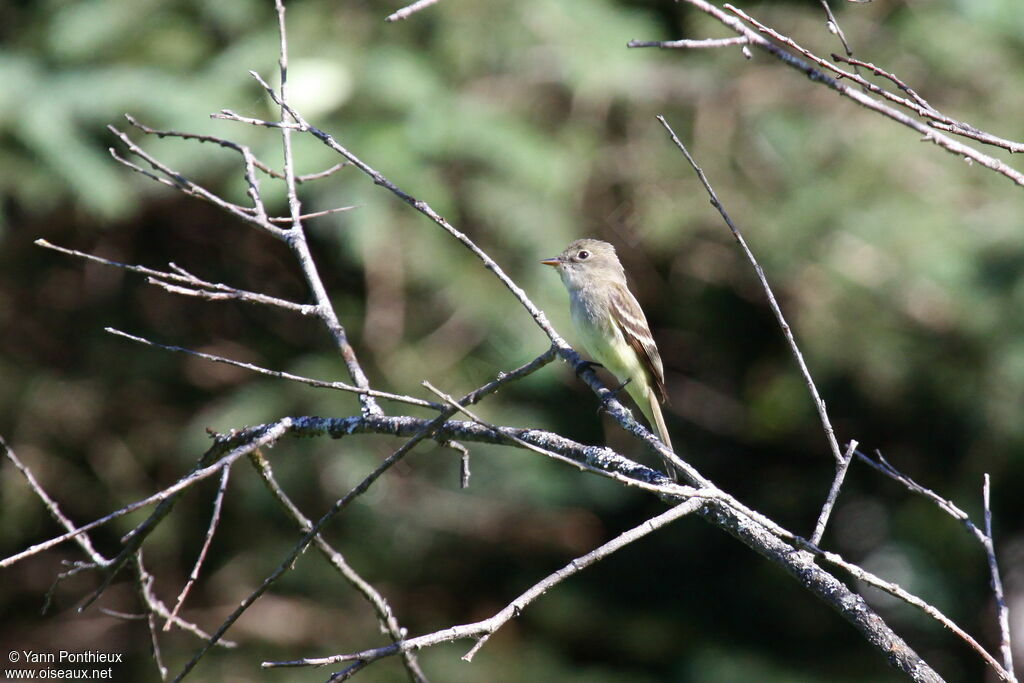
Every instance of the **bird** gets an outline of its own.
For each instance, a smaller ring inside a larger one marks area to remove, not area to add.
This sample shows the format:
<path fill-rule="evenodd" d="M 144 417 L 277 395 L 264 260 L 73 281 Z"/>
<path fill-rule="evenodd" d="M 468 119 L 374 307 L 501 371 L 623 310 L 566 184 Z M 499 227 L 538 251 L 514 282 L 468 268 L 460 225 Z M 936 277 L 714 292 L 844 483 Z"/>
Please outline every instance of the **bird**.
<path fill-rule="evenodd" d="M 591 238 L 575 240 L 556 257 L 540 260 L 542 264 L 556 268 L 569 294 L 571 317 L 584 348 L 598 363 L 613 374 L 636 403 L 651 425 L 655 427 L 661 440 L 669 450 L 674 449 L 660 408 L 668 399 L 665 383 L 663 364 L 642 308 L 628 287 L 625 271 L 611 243 Z M 673 480 L 677 480 L 676 468 L 663 456 L 667 473 Z"/>

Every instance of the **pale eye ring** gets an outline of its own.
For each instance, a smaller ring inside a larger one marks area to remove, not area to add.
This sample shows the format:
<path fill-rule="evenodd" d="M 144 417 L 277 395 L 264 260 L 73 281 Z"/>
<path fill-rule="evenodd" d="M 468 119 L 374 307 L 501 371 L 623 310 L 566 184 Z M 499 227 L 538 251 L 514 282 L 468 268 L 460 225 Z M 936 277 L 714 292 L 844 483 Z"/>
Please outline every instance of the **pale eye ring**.
<path fill-rule="evenodd" d="M 577 258 L 581 260 L 585 260 L 589 258 L 590 254 L 587 250 L 582 250 L 577 253 Z"/>

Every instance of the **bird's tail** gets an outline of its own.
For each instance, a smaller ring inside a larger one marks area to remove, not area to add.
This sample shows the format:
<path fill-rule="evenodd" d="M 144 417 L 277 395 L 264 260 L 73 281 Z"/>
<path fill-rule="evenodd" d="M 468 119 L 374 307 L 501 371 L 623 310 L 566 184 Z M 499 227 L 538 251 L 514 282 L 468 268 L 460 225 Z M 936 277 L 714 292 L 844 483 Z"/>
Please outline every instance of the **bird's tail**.
<path fill-rule="evenodd" d="M 653 389 L 647 388 L 645 400 L 638 402 L 649 421 L 656 427 L 660 439 L 669 450 L 674 450 L 663 416 L 659 401 Z M 674 481 L 678 481 L 678 473 L 675 467 L 669 459 L 662 456 L 664 462 L 666 474 Z"/>

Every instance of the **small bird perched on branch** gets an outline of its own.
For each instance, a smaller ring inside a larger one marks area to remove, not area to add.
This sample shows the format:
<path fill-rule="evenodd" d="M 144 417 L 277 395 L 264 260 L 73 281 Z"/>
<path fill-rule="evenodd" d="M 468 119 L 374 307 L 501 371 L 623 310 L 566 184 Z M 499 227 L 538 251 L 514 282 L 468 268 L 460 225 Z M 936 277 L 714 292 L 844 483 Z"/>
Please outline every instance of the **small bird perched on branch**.
<path fill-rule="evenodd" d="M 611 372 L 624 386 L 650 423 L 655 426 L 663 443 L 672 451 L 672 445 L 659 404 L 667 400 L 662 361 L 642 309 L 628 287 L 624 270 L 612 244 L 599 240 L 586 238 L 572 242 L 558 257 L 541 260 L 543 264 L 556 267 L 569 294 L 571 315 L 584 347 L 598 363 Z M 678 475 L 672 463 L 664 458 L 667 474 L 675 481 Z"/>

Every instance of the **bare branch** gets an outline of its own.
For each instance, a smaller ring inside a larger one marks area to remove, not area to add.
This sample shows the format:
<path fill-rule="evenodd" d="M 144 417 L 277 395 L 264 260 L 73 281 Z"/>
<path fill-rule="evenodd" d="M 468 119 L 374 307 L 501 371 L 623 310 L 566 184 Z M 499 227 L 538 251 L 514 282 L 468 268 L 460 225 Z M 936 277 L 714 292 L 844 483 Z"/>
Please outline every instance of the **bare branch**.
<path fill-rule="evenodd" d="M 0 435 L 0 450 L 3 454 L 22 474 L 33 491 L 40 499 L 56 522 L 69 532 L 69 538 L 74 538 L 75 541 L 90 558 L 95 566 L 104 566 L 109 564 L 110 560 L 97 551 L 93 545 L 89 536 L 76 529 L 75 525 L 65 516 L 57 502 L 50 497 L 36 479 L 29 467 L 22 463 L 13 450 L 8 445 L 2 435 Z M 82 570 L 76 569 L 65 574 L 65 578 Z M 0 563 L 0 567 L 9 566 L 6 564 Z"/>
<path fill-rule="evenodd" d="M 154 662 L 156 666 L 161 680 L 166 680 L 168 671 L 163 662 L 155 618 L 155 614 L 151 606 L 156 600 L 152 589 L 155 578 L 144 568 L 141 548 L 134 553 L 132 562 L 135 573 L 135 587 L 140 599 L 147 608 L 145 615 L 150 636 Z"/>
<path fill-rule="evenodd" d="M 755 46 L 771 55 L 786 65 L 806 75 L 812 82 L 821 83 L 844 97 L 851 99 L 862 106 L 895 121 L 920 133 L 923 140 L 929 141 L 951 153 L 978 163 L 1008 178 L 1018 185 L 1024 186 L 1024 174 L 997 159 L 936 131 L 934 127 L 914 119 L 906 114 L 872 98 L 868 95 L 847 85 L 785 51 L 733 16 L 704 0 L 681 0 L 711 16 L 740 36 L 747 38 L 749 44 Z M 888 98 L 895 98 L 922 115 L 925 110 L 916 103 L 889 93 Z M 751 17 L 727 3 L 725 8 L 752 23 L 756 23 Z M 848 78 L 863 86 L 868 82 L 855 73 L 846 72 Z M 870 83 L 871 92 L 885 96 L 881 88 Z M 814 61 L 820 65 L 828 63 L 815 56 Z M 806 55 L 811 54 L 798 47 Z"/>
<path fill-rule="evenodd" d="M 417 0 L 416 2 L 404 7 L 397 11 L 386 17 L 385 21 L 390 23 L 406 19 L 413 14 L 426 8 L 438 2 L 438 0 Z"/>
<path fill-rule="evenodd" d="M 469 662 L 490 636 L 511 619 L 519 616 L 528 605 L 558 584 L 627 545 L 672 522 L 697 510 L 705 502 L 699 498 L 680 504 L 661 514 L 627 531 L 583 556 L 575 559 L 530 588 L 493 616 L 481 621 L 448 628 L 437 632 L 398 642 L 388 646 L 351 654 L 336 655 L 331 657 L 262 663 L 264 668 L 307 666 L 320 666 L 352 660 L 369 662 L 404 651 L 415 650 L 457 640 L 471 638 L 477 641 L 473 648 L 462 658 Z"/>
<path fill-rule="evenodd" d="M 202 199 L 247 222 L 266 231 L 279 239 L 284 239 L 284 232 L 269 222 L 259 205 L 254 209 L 240 206 L 227 201 L 168 167 L 134 143 L 127 135 L 113 126 L 107 126 L 108 130 L 120 139 L 131 153 L 146 161 L 150 166 L 163 174 L 165 178 L 156 175 L 118 156 L 115 150 L 111 149 L 110 153 L 116 160 L 130 168 L 164 184 L 174 187 L 189 195 Z"/>
<path fill-rule="evenodd" d="M 347 581 L 366 599 L 377 615 L 382 631 L 390 636 L 393 642 L 397 642 L 405 637 L 406 631 L 398 622 L 388 601 L 367 581 L 352 568 L 342 554 L 332 547 L 321 535 L 317 534 L 314 539 L 315 544 L 325 558 L 339 573 Z M 308 533 L 314 525 L 294 503 L 277 482 L 269 462 L 259 450 L 249 454 L 249 460 L 271 493 L 285 511 L 296 523 L 301 533 Z M 403 652 L 403 662 L 413 682 L 424 683 L 428 681 L 413 652 Z"/>
<path fill-rule="evenodd" d="M 851 439 L 840 463 L 836 463 L 836 473 L 828 495 L 819 515 L 811 541 L 815 545 L 820 545 L 829 518 L 844 480 L 857 445 L 857 441 Z"/>
<path fill-rule="evenodd" d="M 189 577 L 178 596 L 171 613 L 165 621 L 163 631 L 169 631 L 172 624 L 173 618 L 177 616 L 179 611 L 192 587 L 197 580 L 203 563 L 212 541 L 215 532 L 220 520 L 222 505 L 224 497 L 230 477 L 231 468 L 224 468 L 221 473 L 221 478 L 214 501 L 210 522 L 201 548 Z"/>
<path fill-rule="evenodd" d="M 331 215 L 342 212 L 346 212 L 361 207 L 361 205 L 352 205 L 350 206 L 338 207 L 321 211 L 300 215 L 300 220 L 305 221 L 309 219 Z M 268 219 L 272 222 L 278 224 L 289 223 L 293 220 L 289 217 L 276 217 Z M 299 182 L 298 177 L 295 182 Z"/>
<path fill-rule="evenodd" d="M 835 462 L 841 465 L 843 457 L 829 419 L 825 403 L 821 398 L 798 345 L 769 284 L 763 270 L 747 244 L 742 234 L 732 221 L 703 172 L 663 116 L 657 116 L 658 119 L 668 132 L 672 140 L 684 155 L 694 170 L 709 195 L 711 204 L 718 210 L 750 263 L 753 267 L 773 313 L 780 327 L 799 368 L 816 408 Z"/>
<path fill-rule="evenodd" d="M 297 260 L 317 304 L 319 317 L 327 328 L 345 364 L 352 382 L 361 390 L 369 390 L 369 382 L 343 327 L 335 312 L 330 298 L 323 284 L 309 248 L 302 222 L 301 202 L 298 196 L 292 144 L 292 128 L 281 128 L 284 160 L 284 171 L 291 222 L 291 227 L 287 232 L 286 242 Z M 292 112 L 288 104 L 288 51 L 286 25 L 286 13 L 283 0 L 275 0 L 280 46 L 280 88 L 279 103 L 282 121 Z M 372 395 L 364 391 L 358 395 L 362 411 L 367 415 L 384 414 Z"/>
<path fill-rule="evenodd" d="M 858 66 L 866 68 L 874 74 L 886 78 L 892 82 L 900 89 L 907 93 L 910 97 L 922 107 L 931 111 L 937 111 L 927 101 L 905 83 L 893 74 L 873 64 L 856 59 L 851 56 L 844 57 L 834 53 L 831 56 L 833 60 L 850 64 L 856 67 Z"/>
<path fill-rule="evenodd" d="M 254 449 L 273 443 L 293 426 L 291 418 L 284 418 L 278 421 L 255 429 L 243 430 L 220 439 L 203 455 L 195 469 L 176 483 L 145 499 L 124 507 L 71 533 L 34 546 L 28 550 L 0 561 L 0 567 L 17 561 L 27 554 L 31 554 L 64 541 L 71 537 L 155 502 L 160 503 L 150 516 L 123 538 L 124 548 L 105 568 L 106 577 L 99 587 L 78 609 L 83 611 L 103 593 L 119 570 L 134 554 L 148 535 L 170 511 L 183 490 L 231 465 L 236 460 Z"/>
<path fill-rule="evenodd" d="M 187 354 L 207 360 L 240 368 L 263 375 L 297 382 L 320 388 L 332 389 L 361 394 L 369 394 L 375 397 L 438 410 L 444 409 L 441 404 L 416 398 L 411 396 L 395 394 L 371 389 L 363 389 L 341 382 L 331 382 L 318 380 L 281 371 L 277 371 L 216 355 L 171 345 L 166 345 L 127 333 L 115 328 L 107 327 L 105 331 L 141 344 L 173 352 Z"/>
<path fill-rule="evenodd" d="M 1000 649 L 1005 670 L 1011 674 L 1010 680 L 1015 682 L 1011 637 L 1009 622 L 1009 610 L 1005 597 L 994 547 L 992 528 L 992 518 L 990 502 L 990 476 L 985 472 L 983 487 L 983 498 L 985 522 L 985 539 L 983 543 L 990 571 L 990 581 L 996 603 L 1001 640 Z"/>
<path fill-rule="evenodd" d="M 839 554 L 815 548 L 815 552 L 825 560 L 843 569 L 853 577 L 898 598 L 919 609 L 946 627 L 978 653 L 1002 681 L 1013 681 L 1012 674 L 1006 670 L 970 635 L 937 608 L 905 590 L 895 583 L 886 581 L 854 564 L 846 561 Z"/>
<path fill-rule="evenodd" d="M 797 345 L 768 284 L 762 269 L 747 246 L 741 234 L 729 217 L 703 172 L 663 117 L 659 116 L 659 120 L 669 133 L 673 141 L 690 162 L 711 198 L 711 203 L 720 213 L 755 269 L 802 373 L 817 407 L 831 449 L 836 460 L 837 475 L 829 495 L 833 505 L 856 445 L 853 441 L 846 457 L 841 454 L 830 423 L 824 402 L 819 395 Z M 956 633 L 982 656 L 1002 678 L 1006 676 L 1006 671 L 968 634 L 957 626 L 937 609 L 893 584 L 886 582 L 854 565 L 847 563 L 834 554 L 823 551 L 816 547 L 832 507 L 827 502 L 815 531 L 816 539 L 809 544 L 798 538 L 794 540 L 847 570 L 853 575 L 920 608 Z"/>
<path fill-rule="evenodd" d="M 43 239 L 36 239 L 35 245 L 105 265 L 122 269 L 148 276 L 147 283 L 161 287 L 168 291 L 187 296 L 193 296 L 211 300 L 235 300 L 272 306 L 289 310 L 305 315 L 312 315 L 316 313 L 316 306 L 301 304 L 255 292 L 240 289 L 221 283 L 213 283 L 199 278 L 173 263 L 168 265 L 174 272 L 161 271 L 142 266 L 114 261 L 76 250 L 54 245 Z M 181 283 L 189 287 L 175 286 L 169 282 Z"/>
<path fill-rule="evenodd" d="M 210 115 L 211 119 L 227 120 L 262 127 L 298 130 L 303 129 L 299 124 L 280 121 L 269 121 L 240 115 L 228 109 L 222 109 L 221 111 Z"/>
<path fill-rule="evenodd" d="M 205 654 L 248 608 L 285 573 L 293 567 L 295 561 L 328 522 L 347 507 L 356 498 L 361 495 L 384 473 L 403 458 L 419 443 L 428 438 L 434 438 L 456 411 L 449 407 L 430 421 L 418 421 L 418 427 L 409 439 L 343 497 L 339 499 L 324 513 L 273 572 L 228 616 L 213 635 L 185 666 L 174 680 L 179 681 L 186 676 Z M 526 376 L 550 362 L 555 355 L 552 347 L 530 362 L 463 397 L 459 402 L 464 405 L 474 403 L 509 382 Z M 300 418 L 301 424 L 295 420 L 289 420 L 289 427 L 300 428 L 323 424 L 323 418 Z M 363 419 L 377 421 L 387 419 L 380 413 L 364 413 Z M 451 437 L 445 436 L 440 441 L 449 441 Z"/>
<path fill-rule="evenodd" d="M 835 17 L 827 0 L 819 0 L 826 14 L 828 21 L 827 25 L 830 31 L 836 34 L 840 40 L 848 57 L 852 57 L 853 53 L 852 49 L 843 31 Z"/>
<path fill-rule="evenodd" d="M 162 137 L 176 137 L 187 140 L 197 140 L 201 142 L 209 142 L 237 152 L 242 156 L 244 165 L 244 175 L 247 185 L 247 192 L 253 204 L 252 210 L 258 220 L 262 223 L 266 223 L 268 218 L 261 194 L 258 179 L 255 172 L 258 167 L 269 171 L 254 155 L 248 146 L 212 136 L 194 134 L 175 131 L 164 131 L 153 129 L 140 123 L 129 114 L 125 114 L 126 120 L 135 127 L 145 133 Z"/>
<path fill-rule="evenodd" d="M 912 492 L 917 493 L 931 500 L 942 510 L 955 519 L 963 523 L 965 527 L 980 543 L 984 544 L 985 534 L 970 519 L 967 513 L 950 500 L 944 498 L 933 491 L 919 484 L 908 476 L 903 474 L 884 458 L 880 451 L 875 452 L 878 461 L 860 451 L 856 451 L 857 457 L 863 462 L 876 470 L 898 482 Z"/>
<path fill-rule="evenodd" d="M 686 49 L 719 48 L 740 45 L 747 45 L 748 41 L 744 36 L 716 39 L 687 40 L 687 39 L 668 41 L 650 41 L 632 40 L 627 43 L 627 47 L 632 48 L 641 48 L 652 47 L 666 49 Z"/>
<path fill-rule="evenodd" d="M 340 162 L 323 171 L 309 174 L 295 176 L 295 181 L 300 184 L 327 177 L 344 168 L 345 168 L 351 165 L 347 162 Z M 274 176 L 280 178 L 281 177 L 280 173 Z"/>

